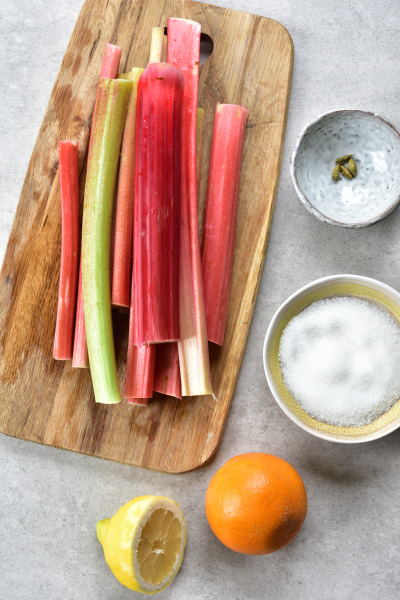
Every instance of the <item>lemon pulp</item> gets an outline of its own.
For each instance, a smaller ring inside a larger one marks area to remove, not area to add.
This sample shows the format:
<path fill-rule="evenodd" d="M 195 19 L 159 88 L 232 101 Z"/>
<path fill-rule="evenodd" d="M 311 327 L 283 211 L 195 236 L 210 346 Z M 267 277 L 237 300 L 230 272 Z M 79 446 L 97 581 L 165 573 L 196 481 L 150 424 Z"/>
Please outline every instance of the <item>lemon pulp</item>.
<path fill-rule="evenodd" d="M 157 508 L 150 516 L 142 529 L 136 551 L 136 556 L 139 566 L 140 575 L 146 583 L 156 586 L 162 583 L 173 572 L 180 555 L 182 542 L 182 528 L 181 523 L 176 515 L 170 510 L 163 508 Z"/>

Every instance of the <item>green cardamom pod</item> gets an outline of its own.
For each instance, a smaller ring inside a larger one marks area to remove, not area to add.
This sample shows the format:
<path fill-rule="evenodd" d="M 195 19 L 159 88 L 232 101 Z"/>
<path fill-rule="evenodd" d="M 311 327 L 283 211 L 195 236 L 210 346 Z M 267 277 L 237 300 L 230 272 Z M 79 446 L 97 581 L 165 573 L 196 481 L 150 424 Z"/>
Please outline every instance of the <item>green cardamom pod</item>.
<path fill-rule="evenodd" d="M 337 165 L 333 168 L 332 173 L 332 180 L 335 182 L 339 181 L 340 177 L 340 165 Z"/>
<path fill-rule="evenodd" d="M 337 158 L 335 162 L 338 164 L 343 164 L 350 160 L 352 157 L 351 153 Z"/>
<path fill-rule="evenodd" d="M 353 177 L 356 177 L 357 173 L 357 167 L 356 163 L 353 158 L 350 158 L 347 165 L 348 170 L 349 170 Z"/>
<path fill-rule="evenodd" d="M 348 179 L 352 180 L 353 176 L 351 172 L 348 168 L 343 165 L 339 165 L 341 174 Z"/>

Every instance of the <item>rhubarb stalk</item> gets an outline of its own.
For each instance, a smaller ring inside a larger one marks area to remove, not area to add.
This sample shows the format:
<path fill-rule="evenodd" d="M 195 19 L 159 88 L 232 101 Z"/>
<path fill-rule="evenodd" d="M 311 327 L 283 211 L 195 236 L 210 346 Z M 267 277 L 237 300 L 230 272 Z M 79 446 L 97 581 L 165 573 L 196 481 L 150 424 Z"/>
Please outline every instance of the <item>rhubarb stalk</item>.
<path fill-rule="evenodd" d="M 153 27 L 151 33 L 151 43 L 150 50 L 149 63 L 156 63 L 163 62 L 163 56 L 165 40 L 164 29 L 163 27 Z"/>
<path fill-rule="evenodd" d="M 198 190 L 199 190 L 200 184 L 201 174 L 202 152 L 203 138 L 204 116 L 204 109 L 200 107 L 197 110 L 196 133 L 196 161 L 197 183 Z"/>
<path fill-rule="evenodd" d="M 90 367 L 96 401 L 102 403 L 115 403 L 120 401 L 116 368 L 111 315 L 110 280 L 110 245 L 113 199 L 123 130 L 132 83 L 126 80 L 102 79 L 99 84 L 92 126 L 85 191 L 82 242 L 82 286 L 85 322 Z"/>
<path fill-rule="evenodd" d="M 156 346 L 152 345 L 135 346 L 133 343 L 128 346 L 126 371 L 125 378 L 124 397 L 130 403 L 135 404 L 146 405 L 148 401 L 153 395 L 153 383 Z"/>
<path fill-rule="evenodd" d="M 169 343 L 167 344 L 159 344 L 156 348 L 156 355 L 154 379 L 154 391 L 181 399 L 182 397 L 179 363 L 178 347 L 176 343 Z"/>
<path fill-rule="evenodd" d="M 85 326 L 83 310 L 82 285 L 82 266 L 80 263 L 79 276 L 79 281 L 77 307 L 75 321 L 74 347 L 73 349 L 72 366 L 76 368 L 85 368 L 89 367 Z M 111 44 L 107 44 L 104 52 L 100 74 L 100 78 L 113 78 L 117 77 L 122 49 L 122 48 Z"/>
<path fill-rule="evenodd" d="M 237 201 L 239 192 L 241 159 L 248 112 L 246 108 L 231 104 L 218 104 L 216 110 L 213 131 L 210 159 L 206 209 L 203 232 L 202 260 L 208 339 L 218 345 L 223 344 L 228 311 L 232 272 L 236 225 Z"/>
<path fill-rule="evenodd" d="M 168 62 L 178 67 L 182 72 L 184 80 L 182 135 L 181 242 L 180 279 L 180 330 L 181 338 L 178 344 L 182 391 L 183 396 L 212 394 L 209 362 L 203 287 L 198 226 L 197 182 L 196 165 L 196 129 L 200 49 L 200 24 L 184 19 L 170 18 L 167 25 L 168 49 Z"/>
<path fill-rule="evenodd" d="M 154 345 L 143 344 L 139 346 L 134 345 L 134 304 L 132 300 L 134 298 L 135 286 L 134 276 L 132 279 L 131 302 L 130 314 L 127 359 L 125 378 L 124 396 L 130 404 L 146 405 L 153 394 L 153 386 L 155 357 L 156 349 Z M 160 62 L 162 58 L 163 47 L 164 29 L 156 27 L 152 29 L 150 56 L 149 62 Z M 134 164 L 132 167 L 132 178 L 131 183 L 133 183 Z M 135 106 L 136 109 L 137 93 L 136 89 Z"/>
<path fill-rule="evenodd" d="M 180 178 L 180 149 L 182 96 L 183 80 L 179 69 L 164 63 L 150 63 L 139 80 L 136 121 L 134 225 L 133 271 L 134 284 L 134 343 L 139 346 L 143 344 L 176 341 L 179 337 L 179 243 L 180 195 L 181 191 Z"/>
<path fill-rule="evenodd" d="M 88 368 L 89 364 L 88 357 L 86 335 L 83 309 L 82 286 L 82 266 L 80 263 L 79 275 L 78 294 L 75 321 L 74 343 L 72 361 L 72 367 L 77 368 Z"/>
<path fill-rule="evenodd" d="M 135 133 L 137 89 L 139 79 L 144 70 L 140 68 L 133 68 L 127 77 L 132 81 L 132 91 L 130 97 L 123 137 L 119 170 L 118 189 L 114 214 L 114 224 L 112 254 L 112 304 L 116 306 L 130 307 L 130 294 L 132 263 L 133 208 L 134 198 L 134 174 L 135 152 Z"/>
<path fill-rule="evenodd" d="M 130 313 L 128 344 L 127 361 L 125 375 L 125 380 L 123 396 L 129 403 L 147 405 L 147 399 L 153 397 L 153 384 L 156 346 L 143 344 L 144 345 L 138 346 L 133 343 L 134 325 L 133 306 L 131 306 Z M 134 289 L 132 289 L 132 298 L 134 295 Z"/>
<path fill-rule="evenodd" d="M 107 43 L 103 56 L 102 64 L 100 74 L 100 78 L 113 78 L 117 77 L 118 72 L 122 53 L 122 48 L 113 44 Z"/>
<path fill-rule="evenodd" d="M 159 344 L 156 353 L 156 357 L 154 379 L 154 391 L 181 399 L 182 397 L 182 390 L 179 363 L 178 347 L 176 343 Z M 196 156 L 197 184 L 199 189 L 201 173 L 202 138 L 204 121 L 204 108 L 197 108 L 197 114 L 196 131 L 197 141 Z"/>
<path fill-rule="evenodd" d="M 61 212 L 62 230 L 60 272 L 57 313 L 53 352 L 53 357 L 57 360 L 68 360 L 72 358 L 75 313 L 77 294 L 79 258 L 79 182 L 78 147 L 76 143 L 71 141 L 61 141 L 58 145 L 59 156 L 61 203 Z"/>

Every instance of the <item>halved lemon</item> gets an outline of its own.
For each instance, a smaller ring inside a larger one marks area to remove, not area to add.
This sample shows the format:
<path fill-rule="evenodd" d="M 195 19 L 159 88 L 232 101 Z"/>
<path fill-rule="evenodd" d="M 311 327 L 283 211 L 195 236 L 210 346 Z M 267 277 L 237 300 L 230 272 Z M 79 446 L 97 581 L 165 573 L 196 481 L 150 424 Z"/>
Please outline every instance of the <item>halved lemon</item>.
<path fill-rule="evenodd" d="M 118 510 L 113 517 L 99 521 L 96 526 L 97 536 L 103 548 L 105 559 L 112 572 L 121 584 L 132 590 L 144 593 L 151 594 L 158 592 L 164 589 L 171 583 L 178 571 L 183 559 L 187 536 L 187 529 L 183 514 L 178 504 L 170 498 L 159 496 L 148 495 L 133 499 Z"/>

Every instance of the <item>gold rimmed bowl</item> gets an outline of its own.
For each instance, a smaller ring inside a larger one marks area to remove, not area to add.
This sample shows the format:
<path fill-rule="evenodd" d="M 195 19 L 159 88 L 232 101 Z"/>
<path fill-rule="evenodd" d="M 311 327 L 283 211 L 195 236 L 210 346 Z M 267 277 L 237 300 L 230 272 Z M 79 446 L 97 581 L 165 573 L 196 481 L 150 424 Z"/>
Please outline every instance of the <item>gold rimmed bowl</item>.
<path fill-rule="evenodd" d="M 392 432 L 400 426 L 400 398 L 389 409 L 367 424 L 358 426 L 336 426 L 316 419 L 310 415 L 298 404 L 286 385 L 283 376 L 279 359 L 279 350 L 281 337 L 284 330 L 289 321 L 314 302 L 326 298 L 338 296 L 345 296 L 356 297 L 374 302 L 390 313 L 400 325 L 400 293 L 389 286 L 377 280 L 357 275 L 342 274 L 322 278 L 314 281 L 303 287 L 288 298 L 278 309 L 272 319 L 265 337 L 263 353 L 264 370 L 270 390 L 279 406 L 291 420 L 308 433 L 326 440 L 343 443 L 357 443 L 370 441 L 384 436 Z"/>

